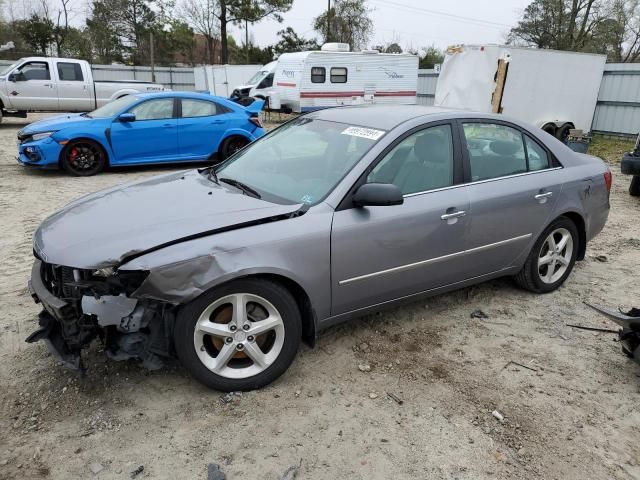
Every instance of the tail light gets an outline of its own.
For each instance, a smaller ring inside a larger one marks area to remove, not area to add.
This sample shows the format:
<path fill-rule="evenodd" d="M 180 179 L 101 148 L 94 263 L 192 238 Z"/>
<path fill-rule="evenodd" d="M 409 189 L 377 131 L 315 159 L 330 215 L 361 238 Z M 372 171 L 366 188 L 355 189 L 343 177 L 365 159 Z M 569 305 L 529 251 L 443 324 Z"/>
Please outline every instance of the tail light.
<path fill-rule="evenodd" d="M 604 178 L 606 187 L 608 193 L 610 193 L 612 185 L 612 174 L 610 170 L 608 170 L 603 174 Z"/>
<path fill-rule="evenodd" d="M 263 128 L 263 125 L 259 116 L 251 116 L 253 117 L 249 117 L 249 121 L 255 125 L 259 128 Z"/>

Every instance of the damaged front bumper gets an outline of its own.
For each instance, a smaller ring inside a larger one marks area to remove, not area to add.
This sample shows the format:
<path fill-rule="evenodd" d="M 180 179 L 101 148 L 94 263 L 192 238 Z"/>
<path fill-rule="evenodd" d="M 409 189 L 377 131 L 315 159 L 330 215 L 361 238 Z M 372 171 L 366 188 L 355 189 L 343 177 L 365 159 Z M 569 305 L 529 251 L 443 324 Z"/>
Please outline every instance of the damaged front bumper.
<path fill-rule="evenodd" d="M 640 309 L 634 308 L 625 313 L 586 303 L 590 307 L 602 314 L 622 327 L 619 331 L 619 340 L 621 344 L 623 352 L 628 356 L 640 364 Z"/>
<path fill-rule="evenodd" d="M 140 359 L 145 367 L 152 369 L 162 368 L 163 363 L 160 357 L 173 356 L 171 337 L 174 316 L 173 307 L 159 302 L 131 298 L 129 294 L 136 289 L 144 275 L 139 273 L 124 273 L 122 277 L 102 278 L 94 276 L 94 272 L 47 264 L 36 258 L 27 287 L 35 302 L 42 304 L 43 310 L 39 315 L 39 328 L 25 340 L 30 343 L 44 341 L 51 353 L 65 366 L 83 372 L 82 352 L 97 337 L 104 343 L 107 355 L 114 360 Z"/>

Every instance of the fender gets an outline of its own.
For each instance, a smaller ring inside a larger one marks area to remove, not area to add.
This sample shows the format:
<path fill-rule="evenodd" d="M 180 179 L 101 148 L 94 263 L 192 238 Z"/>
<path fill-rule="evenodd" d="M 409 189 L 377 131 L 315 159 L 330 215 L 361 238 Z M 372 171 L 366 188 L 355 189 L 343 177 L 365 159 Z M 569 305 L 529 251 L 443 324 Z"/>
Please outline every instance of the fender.
<path fill-rule="evenodd" d="M 110 144 L 105 144 L 104 138 L 99 136 L 95 134 L 84 131 L 84 132 L 78 134 L 74 134 L 73 136 L 62 135 L 58 138 L 58 142 L 66 140 L 69 142 L 77 140 L 85 139 L 90 140 L 100 145 L 106 153 L 108 162 L 112 158 L 114 154 Z M 105 135 L 107 138 L 109 138 L 104 131 Z"/>
<path fill-rule="evenodd" d="M 127 95 L 133 94 L 144 93 L 139 90 L 134 89 L 130 88 L 125 88 L 127 89 L 122 89 L 117 91 L 109 98 L 108 102 L 110 102 L 117 99 Z"/>
<path fill-rule="evenodd" d="M 256 140 L 256 137 L 246 130 L 238 128 L 233 128 L 226 130 L 224 136 L 221 138 L 220 143 L 221 144 L 228 138 L 232 136 L 241 136 L 251 141 Z"/>

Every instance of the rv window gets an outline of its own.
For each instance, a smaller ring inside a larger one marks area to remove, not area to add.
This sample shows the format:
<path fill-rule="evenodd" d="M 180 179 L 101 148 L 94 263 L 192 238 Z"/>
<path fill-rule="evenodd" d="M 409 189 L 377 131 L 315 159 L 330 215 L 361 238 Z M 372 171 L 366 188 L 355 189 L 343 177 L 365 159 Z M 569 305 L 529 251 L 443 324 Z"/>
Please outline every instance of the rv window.
<path fill-rule="evenodd" d="M 323 67 L 312 67 L 311 72 L 311 82 L 314 83 L 325 83 L 326 77 L 326 69 Z"/>
<path fill-rule="evenodd" d="M 333 83 L 346 83 L 347 81 L 347 68 L 341 67 L 333 67 L 335 68 L 331 68 L 330 79 L 332 84 Z"/>

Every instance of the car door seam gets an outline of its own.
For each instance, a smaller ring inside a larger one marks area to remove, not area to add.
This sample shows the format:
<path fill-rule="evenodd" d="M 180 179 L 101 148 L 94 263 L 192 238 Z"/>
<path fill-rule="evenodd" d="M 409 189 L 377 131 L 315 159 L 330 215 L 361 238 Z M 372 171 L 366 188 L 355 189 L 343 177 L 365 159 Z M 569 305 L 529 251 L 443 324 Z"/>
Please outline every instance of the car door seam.
<path fill-rule="evenodd" d="M 472 248 L 437 257 L 395 267 L 350 278 L 339 281 L 338 285 L 342 286 L 366 279 L 411 269 L 420 266 L 431 264 L 465 255 L 482 251 L 515 242 L 528 239 L 532 237 L 532 233 L 527 234 Z"/>

